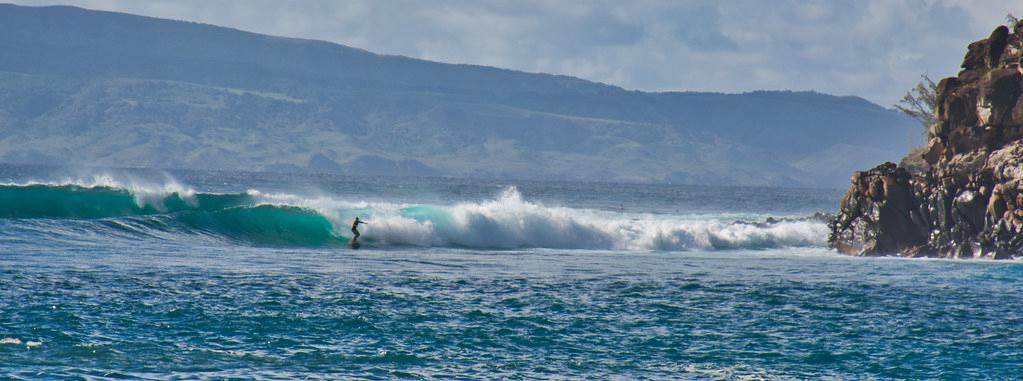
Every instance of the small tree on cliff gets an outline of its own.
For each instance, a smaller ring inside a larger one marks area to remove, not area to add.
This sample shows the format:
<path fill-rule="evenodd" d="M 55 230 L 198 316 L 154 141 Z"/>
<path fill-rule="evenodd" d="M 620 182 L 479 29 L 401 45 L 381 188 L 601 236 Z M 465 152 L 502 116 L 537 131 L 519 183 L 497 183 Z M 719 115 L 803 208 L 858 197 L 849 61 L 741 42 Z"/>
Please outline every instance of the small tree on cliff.
<path fill-rule="evenodd" d="M 1020 21 L 1020 19 L 1012 14 L 1013 13 L 1008 13 L 1006 16 L 1006 21 L 1010 29 L 1015 27 Z"/>
<path fill-rule="evenodd" d="M 937 122 L 935 111 L 937 100 L 936 92 L 937 84 L 926 74 L 921 75 L 922 80 L 912 89 L 906 93 L 904 97 L 894 107 L 900 111 L 916 119 L 922 124 L 924 136 L 926 137 L 927 131 L 930 126 Z"/>

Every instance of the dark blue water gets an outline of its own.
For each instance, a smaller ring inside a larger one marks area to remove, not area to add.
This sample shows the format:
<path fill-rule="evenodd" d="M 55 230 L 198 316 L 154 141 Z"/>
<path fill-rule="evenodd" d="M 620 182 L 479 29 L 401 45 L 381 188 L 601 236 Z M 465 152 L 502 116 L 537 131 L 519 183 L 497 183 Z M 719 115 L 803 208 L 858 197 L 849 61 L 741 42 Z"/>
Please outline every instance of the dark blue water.
<path fill-rule="evenodd" d="M 118 172 L 95 181 L 67 170 L 6 167 L 0 194 L 0 243 L 0 374 L 21 378 L 269 379 L 402 378 L 425 379 L 606 379 L 1014 379 L 1023 371 L 1023 305 L 1020 301 L 1023 267 L 1015 263 L 850 258 L 823 249 L 819 220 L 796 220 L 764 225 L 767 216 L 795 218 L 834 208 L 840 191 L 780 189 L 354 178 L 259 174 Z M 348 216 L 368 216 L 363 250 L 346 248 Z M 89 201 L 103 208 L 29 208 L 37 204 L 72 205 Z M 209 201 L 245 194 L 228 206 Z M 25 186 L 30 180 L 44 184 L 45 193 Z"/>

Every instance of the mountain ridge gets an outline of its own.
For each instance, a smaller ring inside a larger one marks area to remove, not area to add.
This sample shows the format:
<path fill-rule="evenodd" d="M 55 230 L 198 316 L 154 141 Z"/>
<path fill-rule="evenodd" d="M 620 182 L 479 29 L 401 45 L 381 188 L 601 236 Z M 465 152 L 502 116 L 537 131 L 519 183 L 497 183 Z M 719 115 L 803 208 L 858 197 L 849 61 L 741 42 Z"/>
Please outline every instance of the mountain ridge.
<path fill-rule="evenodd" d="M 62 6 L 30 7 L 0 4 L 0 48 L 21 53 L 0 55 L 0 71 L 25 73 L 32 78 L 0 77 L 0 161 L 20 161 L 106 165 L 125 162 L 191 168 L 320 170 L 326 168 L 353 174 L 409 174 L 405 167 L 440 175 L 761 185 L 835 185 L 846 181 L 849 165 L 806 172 L 806 163 L 836 145 L 871 146 L 896 158 L 906 147 L 898 143 L 870 141 L 872 130 L 916 128 L 911 120 L 859 97 L 795 91 L 757 91 L 739 94 L 700 92 L 642 92 L 563 75 L 525 72 L 472 64 L 448 64 L 395 55 L 383 55 L 330 42 L 265 35 L 211 25 Z M 131 135 L 150 151 L 142 152 L 117 138 Z M 177 81 L 207 88 L 188 88 L 158 81 Z M 369 172 L 359 165 L 385 162 Z"/>

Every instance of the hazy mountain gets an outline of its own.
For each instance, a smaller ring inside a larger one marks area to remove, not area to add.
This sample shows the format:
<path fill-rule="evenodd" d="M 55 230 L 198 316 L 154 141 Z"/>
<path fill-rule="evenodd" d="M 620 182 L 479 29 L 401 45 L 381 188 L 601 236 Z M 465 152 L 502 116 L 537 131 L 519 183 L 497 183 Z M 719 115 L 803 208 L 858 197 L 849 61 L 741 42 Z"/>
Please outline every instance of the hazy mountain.
<path fill-rule="evenodd" d="M 274 37 L 208 25 L 67 7 L 0 6 L 0 162 L 332 172 L 384 175 L 437 175 L 764 185 L 846 185 L 849 172 L 867 162 L 898 159 L 916 137 L 916 122 L 857 97 L 839 97 L 809 92 L 757 92 L 742 94 L 637 92 L 566 76 L 527 73 L 481 66 L 445 64 L 396 56 L 387 56 L 326 42 Z"/>

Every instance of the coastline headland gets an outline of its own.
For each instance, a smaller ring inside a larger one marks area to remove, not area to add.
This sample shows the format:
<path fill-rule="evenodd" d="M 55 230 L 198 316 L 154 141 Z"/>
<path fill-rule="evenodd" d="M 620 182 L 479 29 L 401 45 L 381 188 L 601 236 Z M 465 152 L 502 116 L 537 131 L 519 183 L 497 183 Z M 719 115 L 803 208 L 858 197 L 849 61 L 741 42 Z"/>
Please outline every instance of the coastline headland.
<path fill-rule="evenodd" d="M 842 199 L 839 212 L 831 223 L 830 245 L 842 253 L 861 256 L 896 255 L 914 257 L 1009 259 L 1023 257 L 1023 95 L 1023 21 L 1011 27 L 998 26 L 988 38 L 970 43 L 958 76 L 942 79 L 936 89 L 936 122 L 927 132 L 928 144 L 922 155 L 926 164 L 919 168 L 906 168 L 889 162 L 853 175 L 851 187 Z"/>

